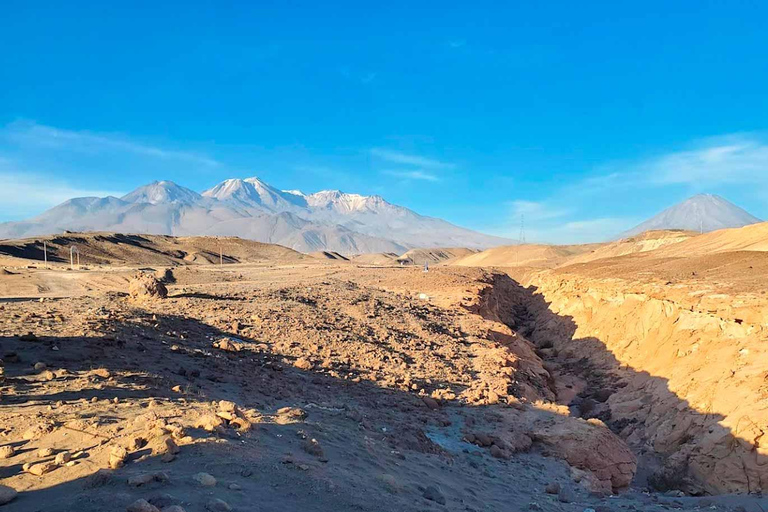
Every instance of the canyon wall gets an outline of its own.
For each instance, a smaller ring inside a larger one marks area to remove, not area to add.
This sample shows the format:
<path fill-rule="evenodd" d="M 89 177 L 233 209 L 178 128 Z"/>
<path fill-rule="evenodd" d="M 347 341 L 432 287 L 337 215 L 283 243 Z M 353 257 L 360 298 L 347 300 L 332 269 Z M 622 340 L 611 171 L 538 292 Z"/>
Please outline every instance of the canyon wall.
<path fill-rule="evenodd" d="M 604 420 L 647 462 L 650 483 L 658 488 L 681 489 L 691 493 L 760 493 L 768 484 L 768 441 L 763 436 L 768 427 L 768 298 L 763 294 L 725 294 L 702 286 L 659 282 L 636 282 L 580 276 L 576 273 L 546 271 L 516 276 L 522 284 L 509 323 L 528 336 L 537 346 L 551 373 L 568 384 L 559 388 L 559 397 L 584 417 L 594 416 Z"/>

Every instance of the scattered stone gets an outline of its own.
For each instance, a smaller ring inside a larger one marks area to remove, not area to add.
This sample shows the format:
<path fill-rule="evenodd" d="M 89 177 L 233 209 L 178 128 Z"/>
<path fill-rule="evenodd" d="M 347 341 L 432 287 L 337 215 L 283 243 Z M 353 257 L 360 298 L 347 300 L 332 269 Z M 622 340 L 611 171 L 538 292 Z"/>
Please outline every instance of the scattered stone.
<path fill-rule="evenodd" d="M 312 363 L 309 359 L 305 358 L 298 358 L 294 363 L 295 367 L 301 370 L 306 370 L 304 371 L 310 370 L 314 367 Z"/>
<path fill-rule="evenodd" d="M 563 503 L 572 503 L 575 499 L 575 493 L 568 487 L 562 487 L 558 493 L 558 500 Z"/>
<path fill-rule="evenodd" d="M 54 462 L 58 465 L 63 465 L 71 461 L 71 455 L 69 451 L 62 451 L 56 455 Z"/>
<path fill-rule="evenodd" d="M 154 482 L 166 483 L 170 480 L 169 475 L 163 472 L 157 472 L 155 473 L 145 473 L 133 476 L 128 479 L 128 484 L 132 486 L 138 487 L 144 485 Z"/>
<path fill-rule="evenodd" d="M 178 505 L 172 505 L 162 509 L 161 512 L 186 512 L 184 508 Z"/>
<path fill-rule="evenodd" d="M 197 428 L 201 428 L 207 431 L 212 432 L 223 432 L 224 420 L 217 415 L 213 414 L 206 414 L 197 419 L 194 425 L 196 429 Z"/>
<path fill-rule="evenodd" d="M 214 512 L 229 512 L 232 510 L 231 506 L 221 499 L 214 498 L 206 503 L 205 507 L 207 511 Z"/>
<path fill-rule="evenodd" d="M 37 362 L 36 364 L 35 362 L 34 369 L 37 371 L 41 371 L 46 369 L 47 367 L 45 363 L 41 362 Z"/>
<path fill-rule="evenodd" d="M 19 338 L 21 341 L 34 342 L 39 341 L 39 339 L 34 333 L 30 332 L 27 332 L 29 333 L 20 336 Z"/>
<path fill-rule="evenodd" d="M 438 487 L 430 485 L 426 487 L 423 491 L 423 496 L 428 500 L 433 501 L 439 504 L 444 505 L 446 504 L 446 500 L 442 492 Z"/>
<path fill-rule="evenodd" d="M 432 410 L 436 410 L 439 409 L 439 402 L 433 398 L 431 397 L 425 396 L 421 398 L 423 399 L 422 400 L 427 407 Z"/>
<path fill-rule="evenodd" d="M 196 474 L 192 477 L 195 482 L 199 485 L 203 487 L 212 487 L 216 486 L 217 482 L 216 478 L 209 474 L 204 472 L 201 472 Z"/>
<path fill-rule="evenodd" d="M 545 491 L 546 493 L 555 495 L 559 493 L 561 488 L 560 484 L 556 482 L 552 482 L 546 485 Z"/>
<path fill-rule="evenodd" d="M 124 464 L 128 456 L 128 452 L 122 447 L 118 446 L 114 446 L 110 451 L 109 462 L 109 468 L 114 469 L 121 468 Z"/>
<path fill-rule="evenodd" d="M 307 418 L 307 413 L 302 409 L 295 407 L 283 407 L 277 411 L 277 415 L 282 419 L 287 420 L 301 421 Z"/>
<path fill-rule="evenodd" d="M 224 351 L 233 352 L 238 352 L 242 350 L 243 345 L 243 341 L 239 339 L 231 337 L 224 337 L 217 340 L 213 343 L 213 347 Z"/>
<path fill-rule="evenodd" d="M 15 450 L 13 446 L 7 445 L 3 445 L 5 446 L 0 446 L 0 459 L 6 459 L 10 458 L 15 455 Z"/>
<path fill-rule="evenodd" d="M 33 475 L 37 476 L 41 476 L 50 472 L 56 469 L 57 465 L 52 462 L 47 462 L 43 463 L 35 464 L 29 466 L 27 469 L 27 472 Z"/>
<path fill-rule="evenodd" d="M 302 445 L 302 449 L 307 453 L 314 456 L 319 457 L 323 456 L 324 452 L 319 442 L 315 439 L 307 439 Z"/>
<path fill-rule="evenodd" d="M 126 508 L 127 512 L 161 512 L 158 508 L 143 499 L 139 499 L 131 504 Z"/>
<path fill-rule="evenodd" d="M 129 295 L 132 299 L 139 300 L 145 300 L 162 299 L 166 298 L 168 293 L 166 286 L 154 276 L 146 273 L 139 273 L 132 278 L 129 283 Z"/>
<path fill-rule="evenodd" d="M 237 491 L 241 490 L 241 486 L 236 483 L 231 483 L 228 487 L 230 490 Z"/>
<path fill-rule="evenodd" d="M 0 484 L 0 506 L 4 505 L 12 501 L 18 494 L 16 490 L 10 487 L 5 486 Z"/>

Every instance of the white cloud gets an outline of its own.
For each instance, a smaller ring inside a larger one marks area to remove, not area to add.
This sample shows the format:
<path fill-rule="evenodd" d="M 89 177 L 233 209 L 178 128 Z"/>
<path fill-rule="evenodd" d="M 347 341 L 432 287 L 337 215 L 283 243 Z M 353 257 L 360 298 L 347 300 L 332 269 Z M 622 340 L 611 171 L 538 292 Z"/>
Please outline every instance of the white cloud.
<path fill-rule="evenodd" d="M 133 154 L 163 160 L 173 160 L 210 167 L 216 167 L 222 164 L 216 160 L 194 152 L 171 150 L 145 144 L 117 135 L 98 134 L 86 131 L 73 131 L 42 125 L 29 121 L 17 121 L 8 125 L 0 132 L 1 136 L 20 146 L 61 150 L 92 154 L 107 152 L 115 153 L 120 152 Z"/>
<path fill-rule="evenodd" d="M 35 175 L 28 172 L 4 170 L 0 168 L 0 215 L 5 218 L 23 218 L 54 206 L 74 197 L 85 197 L 89 196 L 104 197 L 110 195 L 121 197 L 124 192 L 95 189 L 73 186 L 65 181 L 47 176 Z M 8 161 L 0 161 L 0 164 L 4 164 Z"/>
<path fill-rule="evenodd" d="M 695 149 L 674 152 L 644 161 L 629 170 L 644 174 L 652 183 L 663 184 L 722 184 L 757 183 L 768 184 L 768 143 L 753 135 L 731 135 L 708 140 Z"/>
<path fill-rule="evenodd" d="M 385 170 L 381 173 L 402 178 L 406 180 L 415 180 L 436 182 L 441 180 L 439 177 L 429 172 L 422 170 Z"/>
<path fill-rule="evenodd" d="M 405 165 L 410 165 L 422 168 L 434 170 L 446 169 L 452 169 L 456 166 L 452 164 L 443 162 L 433 159 L 411 154 L 404 153 L 397 151 L 378 148 L 373 148 L 370 152 L 372 156 L 388 162 Z"/>

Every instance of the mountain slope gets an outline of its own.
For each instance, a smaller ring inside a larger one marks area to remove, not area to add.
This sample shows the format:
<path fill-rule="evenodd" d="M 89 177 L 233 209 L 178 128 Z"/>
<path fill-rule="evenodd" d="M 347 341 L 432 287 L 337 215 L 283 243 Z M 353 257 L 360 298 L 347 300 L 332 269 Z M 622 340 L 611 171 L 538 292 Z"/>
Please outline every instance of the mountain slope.
<path fill-rule="evenodd" d="M 110 197 L 102 198 L 92 197 L 71 199 L 29 220 L 0 224 L 0 238 L 16 238 L 73 231 L 101 231 L 189 236 L 200 235 L 224 235 L 283 245 L 303 252 L 334 251 L 345 254 L 380 252 L 402 253 L 413 247 L 441 247 L 461 246 L 480 248 L 506 243 L 510 241 L 458 227 L 440 219 L 422 216 L 406 208 L 388 203 L 379 196 L 365 196 L 334 191 L 323 191 L 312 194 L 279 190 L 254 177 L 245 179 L 229 179 L 200 194 L 169 181 L 156 181 L 141 187 L 120 198 Z"/>
<path fill-rule="evenodd" d="M 632 229 L 622 234 L 619 238 L 624 238 L 636 235 L 649 230 L 669 230 L 676 229 L 700 232 L 708 232 L 726 228 L 742 227 L 762 221 L 741 208 L 719 196 L 708 194 L 699 194 L 669 208 Z"/>

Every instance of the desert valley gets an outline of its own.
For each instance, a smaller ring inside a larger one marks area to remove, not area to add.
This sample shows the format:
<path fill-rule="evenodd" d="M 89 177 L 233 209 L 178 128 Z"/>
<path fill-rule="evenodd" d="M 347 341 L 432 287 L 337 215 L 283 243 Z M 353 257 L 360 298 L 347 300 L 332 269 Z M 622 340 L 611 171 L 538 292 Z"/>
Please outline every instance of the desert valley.
<path fill-rule="evenodd" d="M 115 216 L 87 214 L 97 200 L 66 202 L 70 217 L 59 213 L 5 226 L 3 233 L 26 233 L 54 218 L 58 233 L 0 239 L 0 509 L 11 511 L 88 511 L 371 510 L 529 510 L 560 511 L 765 510 L 768 501 L 761 496 L 768 483 L 768 446 L 763 438 L 768 425 L 768 225 L 714 196 L 698 196 L 662 214 L 666 222 L 606 243 L 562 246 L 496 242 L 483 251 L 481 235 L 467 234 L 475 243 L 455 244 L 462 229 L 388 204 L 382 223 L 366 198 L 339 214 L 338 201 L 322 207 L 310 229 L 293 227 L 279 236 L 295 241 L 294 248 L 231 236 L 186 236 L 181 225 L 203 207 L 239 219 L 285 215 L 251 197 L 249 205 L 200 201 L 226 192 L 219 187 L 189 202 L 187 197 L 158 195 L 102 200 Z M 120 234 L 113 226 L 161 209 L 180 221 L 154 234 Z M 415 234 L 422 223 L 445 243 L 417 245 L 418 235 L 398 231 L 403 215 Z M 163 182 L 149 192 L 179 191 Z M 669 222 L 690 222 L 691 226 L 669 229 Z M 86 233 L 82 218 L 99 224 Z"/>

